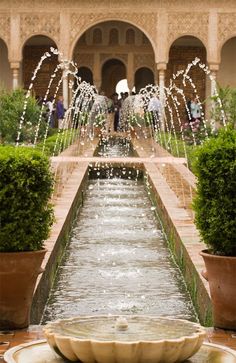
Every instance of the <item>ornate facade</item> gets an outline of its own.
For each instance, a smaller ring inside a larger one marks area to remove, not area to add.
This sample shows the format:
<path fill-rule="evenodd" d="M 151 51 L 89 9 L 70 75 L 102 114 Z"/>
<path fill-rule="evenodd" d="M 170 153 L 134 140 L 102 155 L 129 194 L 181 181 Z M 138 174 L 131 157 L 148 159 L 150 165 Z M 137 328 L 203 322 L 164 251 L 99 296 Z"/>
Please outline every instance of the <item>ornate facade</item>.
<path fill-rule="evenodd" d="M 14 88 L 20 86 L 27 86 L 34 62 L 29 61 L 32 54 L 39 54 L 40 50 L 51 45 L 56 46 L 66 59 L 74 59 L 80 68 L 85 68 L 90 71 L 94 84 L 98 87 L 108 87 L 107 92 L 111 91 L 103 79 L 104 68 L 108 61 L 114 60 L 124 66 L 124 72 L 122 67 L 116 67 L 116 72 L 124 73 L 130 89 L 143 79 L 147 68 L 153 74 L 153 80 L 163 86 L 171 78 L 172 73 L 184 66 L 196 56 L 200 56 L 202 61 L 207 63 L 212 73 L 212 79 L 216 79 L 224 85 L 236 86 L 236 0 L 213 0 L 209 1 L 201 0 L 121 0 L 117 1 L 109 0 L 1 0 L 0 5 L 0 83 L 7 88 Z M 210 94 L 211 86 L 210 81 L 204 80 L 201 93 L 203 98 Z M 66 101 L 68 97 L 67 86 L 63 84 L 63 90 Z M 141 69 L 146 70 L 141 76 L 136 74 Z M 202 75 L 199 81 L 196 76 L 195 82 L 202 81 Z M 119 78 L 114 77 L 114 83 Z M 48 73 L 45 67 L 44 74 Z M 48 72 L 52 69 L 48 66 Z"/>

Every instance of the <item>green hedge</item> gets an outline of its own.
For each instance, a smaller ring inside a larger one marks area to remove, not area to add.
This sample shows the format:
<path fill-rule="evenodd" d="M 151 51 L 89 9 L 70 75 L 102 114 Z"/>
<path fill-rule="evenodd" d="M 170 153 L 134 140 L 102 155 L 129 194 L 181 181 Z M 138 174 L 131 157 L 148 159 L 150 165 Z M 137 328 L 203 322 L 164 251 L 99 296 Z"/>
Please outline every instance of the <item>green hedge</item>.
<path fill-rule="evenodd" d="M 195 150 L 200 146 L 196 145 L 190 145 L 186 143 L 182 140 L 181 135 L 177 133 L 176 136 L 174 134 L 161 131 L 160 131 L 156 133 L 155 138 L 157 143 L 158 143 L 170 153 L 174 156 L 177 157 L 187 157 L 188 162 L 188 166 L 192 172 L 192 165 L 195 159 Z"/>
<path fill-rule="evenodd" d="M 55 156 L 62 152 L 62 151 L 70 146 L 75 137 L 78 137 L 78 131 L 75 129 L 68 129 L 58 133 L 58 129 L 53 135 L 46 137 L 48 138 L 44 141 L 46 142 L 41 142 L 36 145 L 36 148 L 41 151 L 44 149 L 44 151 L 48 156 L 52 156 L 54 153 L 54 157 Z"/>
<path fill-rule="evenodd" d="M 200 232 L 202 238 L 212 252 L 216 254 L 232 256 L 236 256 L 236 130 L 228 128 L 220 131 L 218 137 L 212 138 L 199 147 L 196 153 L 196 160 L 194 164 L 195 172 L 198 178 L 197 189 L 197 194 L 193 204 L 194 209 L 196 213 L 195 218 L 196 225 Z"/>
<path fill-rule="evenodd" d="M 47 239 L 53 220 L 53 212 L 50 200 L 53 188 L 53 179 L 48 158 L 42 155 L 42 153 L 31 148 L 6 146 L 0 146 L 0 222 L 1 226 L 0 231 L 0 252 L 23 251 L 29 251 L 38 250 L 43 248 L 43 242 Z"/>

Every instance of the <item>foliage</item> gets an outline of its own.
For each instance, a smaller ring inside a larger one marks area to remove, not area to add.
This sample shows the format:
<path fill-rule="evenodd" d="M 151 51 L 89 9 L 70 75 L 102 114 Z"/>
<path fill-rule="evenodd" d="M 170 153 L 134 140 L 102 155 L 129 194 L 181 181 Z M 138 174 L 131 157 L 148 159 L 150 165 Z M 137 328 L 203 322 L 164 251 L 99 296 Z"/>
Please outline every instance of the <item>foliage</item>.
<path fill-rule="evenodd" d="M 196 160 L 194 164 L 195 171 L 198 178 L 197 189 L 197 194 L 193 204 L 194 209 L 196 213 L 195 218 L 196 224 L 203 240 L 213 253 L 223 255 L 236 256 L 236 157 L 236 130 L 229 128 L 220 130 L 218 136 L 207 140 L 196 152 Z"/>
<path fill-rule="evenodd" d="M 97 127 L 104 127 L 105 121 L 106 123 L 106 118 L 105 114 L 99 114 L 95 117 L 95 121 L 94 126 Z"/>
<path fill-rule="evenodd" d="M 230 88 L 229 86 L 224 88 L 218 85 L 217 88 L 218 97 L 214 96 L 211 98 L 214 102 L 214 108 L 212 111 L 212 118 L 217 122 L 221 122 L 219 123 L 223 124 L 223 117 L 222 110 L 226 117 L 226 122 L 235 128 L 236 126 L 236 88 Z M 221 105 L 219 102 L 219 97 L 221 101 Z"/>
<path fill-rule="evenodd" d="M 0 90 L 0 138 L 2 143 L 15 143 L 17 138 L 17 134 L 19 129 L 19 124 L 23 111 L 25 99 L 25 91 L 21 89 L 16 90 L 12 91 Z M 20 142 L 30 143 L 34 141 L 34 137 L 39 118 L 41 108 L 39 106 L 33 96 L 28 98 L 27 106 L 21 132 Z M 43 117 L 39 130 L 39 138 L 42 137 L 45 131 L 46 125 L 44 118 Z"/>
<path fill-rule="evenodd" d="M 44 150 L 44 151 L 48 156 L 52 156 L 52 155 L 56 156 L 66 148 L 69 147 L 76 136 L 78 136 L 78 130 L 74 129 L 71 129 L 61 130 L 61 132 L 58 132 L 58 129 L 54 129 L 58 133 L 55 133 L 51 136 L 48 137 L 45 141 L 46 142 L 43 141 L 38 144 L 37 144 L 36 148 L 41 151 Z"/>
<path fill-rule="evenodd" d="M 45 141 L 40 142 L 36 147 L 37 149 L 42 151 L 44 147 L 44 149 L 45 153 L 49 156 L 56 155 L 58 155 L 60 151 L 59 152 L 60 145 L 59 138 L 58 134 L 53 134 L 55 135 L 49 136 Z"/>
<path fill-rule="evenodd" d="M 42 155 L 42 153 L 31 148 L 26 147 L 0 146 L 0 226 L 0 252 L 34 251 L 42 249 L 44 240 L 48 237 L 49 231 L 53 221 L 53 214 L 52 207 L 49 203 L 53 188 L 53 177 L 50 169 L 50 165 L 47 157 Z"/>
<path fill-rule="evenodd" d="M 183 132 L 184 138 L 187 144 L 191 145 L 196 144 L 194 145 L 199 145 L 205 140 L 207 136 L 211 136 L 212 132 L 210 127 L 206 127 L 201 120 L 197 119 L 194 120 L 189 122 L 186 122 L 183 126 Z"/>
<path fill-rule="evenodd" d="M 188 166 L 191 170 L 192 168 L 192 164 L 195 158 L 194 153 L 197 147 L 196 145 L 188 144 L 184 141 L 182 140 L 181 135 L 177 133 L 176 135 L 175 135 L 171 133 L 161 132 L 157 132 L 156 135 L 156 141 L 169 152 L 174 156 L 177 157 L 182 157 L 187 158 L 188 162 Z"/>
<path fill-rule="evenodd" d="M 129 116 L 128 120 L 128 124 L 135 127 L 141 127 L 141 126 L 145 127 L 149 127 L 151 124 L 152 120 L 152 116 L 149 111 L 143 114 L 145 115 L 141 115 L 138 113 L 134 113 Z"/>

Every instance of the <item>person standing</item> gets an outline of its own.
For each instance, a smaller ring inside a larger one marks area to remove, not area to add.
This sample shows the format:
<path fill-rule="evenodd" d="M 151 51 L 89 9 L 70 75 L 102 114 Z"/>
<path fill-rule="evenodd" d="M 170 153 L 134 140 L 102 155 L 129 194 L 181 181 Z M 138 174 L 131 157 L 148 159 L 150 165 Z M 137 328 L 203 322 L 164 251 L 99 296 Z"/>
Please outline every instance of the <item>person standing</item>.
<path fill-rule="evenodd" d="M 112 99 L 113 97 L 114 114 L 114 131 L 117 132 L 119 127 L 120 110 L 121 104 L 120 105 L 120 100 L 118 98 L 118 94 L 116 93 L 114 93 Z"/>
<path fill-rule="evenodd" d="M 49 124 L 52 129 L 54 126 L 54 112 L 55 110 L 53 102 L 53 97 L 50 96 L 48 99 L 47 104 L 46 102 L 47 111 L 47 115 L 49 119 Z"/>
<path fill-rule="evenodd" d="M 191 120 L 194 121 L 197 119 L 200 120 L 201 116 L 201 111 L 199 103 L 196 97 L 191 101 L 190 107 L 191 115 Z"/>
<path fill-rule="evenodd" d="M 106 129 L 107 133 L 111 132 L 112 134 L 114 130 L 114 107 L 113 102 L 111 98 L 107 98 L 107 118 Z"/>
<path fill-rule="evenodd" d="M 58 101 L 56 107 L 56 114 L 58 122 L 58 128 L 61 129 L 63 128 L 63 124 L 65 113 L 65 111 L 63 103 L 63 97 L 61 96 L 59 96 Z"/>
<path fill-rule="evenodd" d="M 161 103 L 157 96 L 155 95 L 153 95 L 150 99 L 148 106 L 148 112 L 150 112 L 152 117 L 152 123 L 155 130 L 157 129 L 160 118 L 161 112 Z"/>

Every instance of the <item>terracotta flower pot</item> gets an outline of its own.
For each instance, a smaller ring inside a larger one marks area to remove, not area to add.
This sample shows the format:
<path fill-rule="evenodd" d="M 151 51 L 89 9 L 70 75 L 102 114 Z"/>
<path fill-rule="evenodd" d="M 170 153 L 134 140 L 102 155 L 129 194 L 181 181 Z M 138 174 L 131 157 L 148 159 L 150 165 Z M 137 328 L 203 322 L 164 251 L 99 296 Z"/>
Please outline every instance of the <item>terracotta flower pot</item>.
<path fill-rule="evenodd" d="M 213 314 L 214 326 L 217 327 L 227 329 L 236 329 L 236 257 L 231 257 L 214 255 L 205 250 L 200 253 L 204 260 L 206 267 L 207 273 L 207 277 L 209 284 L 212 301 L 213 309 Z"/>
<path fill-rule="evenodd" d="M 39 250 L 41 251 L 18 252 L 0 253 L 0 261 L 1 259 L 0 268 L 0 330 L 11 329 L 18 329 L 27 327 L 29 324 L 31 304 L 36 281 L 39 274 L 42 270 L 40 269 L 46 250 Z"/>

